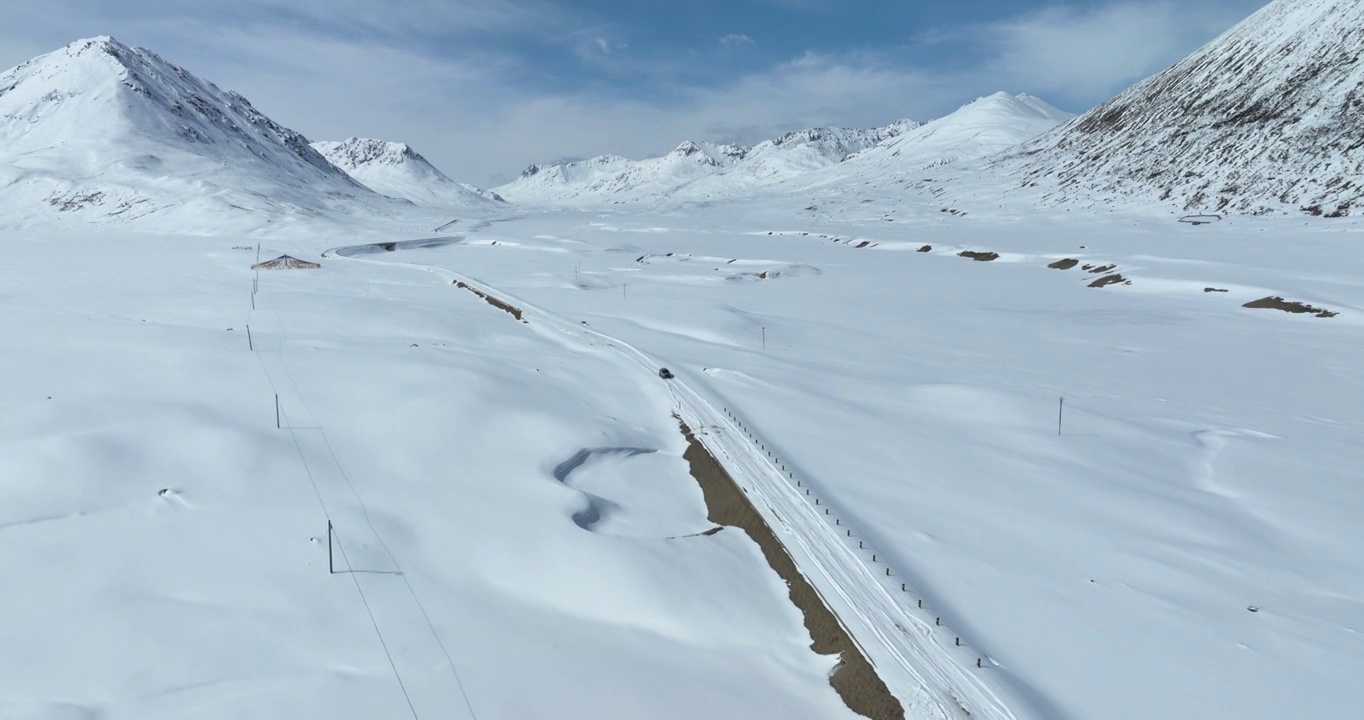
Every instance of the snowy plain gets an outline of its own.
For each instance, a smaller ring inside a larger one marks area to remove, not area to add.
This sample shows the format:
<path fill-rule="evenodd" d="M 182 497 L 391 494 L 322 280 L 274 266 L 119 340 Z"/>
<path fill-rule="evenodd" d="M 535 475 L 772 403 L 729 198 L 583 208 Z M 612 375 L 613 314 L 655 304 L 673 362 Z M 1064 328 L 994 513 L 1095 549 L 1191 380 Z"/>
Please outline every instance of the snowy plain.
<path fill-rule="evenodd" d="M 645 350 L 716 405 L 729 408 L 854 531 L 869 567 L 890 570 L 926 608 L 916 620 L 951 638 L 940 644 L 967 668 L 981 654 L 996 664 L 982 680 L 1023 717 L 1265 717 L 1350 715 L 1364 698 L 1353 681 L 1364 663 L 1364 531 L 1357 522 L 1364 500 L 1357 469 L 1364 458 L 1360 261 L 1349 253 L 1364 226 L 1288 218 L 1236 219 L 1194 228 L 1162 213 L 1077 217 L 1004 207 L 954 217 L 924 198 L 826 186 L 815 193 L 736 202 L 535 214 L 467 231 L 457 243 L 394 253 L 387 260 L 455 270 L 525 305 L 543 307 Z M 1265 296 L 1281 296 L 1340 313 L 1331 319 L 1241 307 Z M 1046 267 L 1068 258 L 1120 272 L 1133 284 L 1090 288 L 1100 274 Z M 963 250 L 1000 253 L 992 263 L 958 257 Z M 1061 435 L 1056 422 L 1062 396 L 1067 400 Z"/>
<path fill-rule="evenodd" d="M 752 543 L 732 532 L 691 539 L 712 526 L 680 454 L 685 446 L 659 382 L 584 344 L 571 347 L 421 273 L 331 260 L 319 271 L 263 273 L 252 312 L 253 251 L 233 250 L 237 239 L 115 234 L 101 230 L 53 237 L 31 232 L 5 232 L 3 373 L 5 482 L 0 487 L 0 569 L 7 577 L 0 637 L 0 715 L 6 718 L 475 717 L 696 717 L 719 707 L 743 717 L 851 717 L 826 682 L 834 660 L 814 655 L 798 613 Z M 329 240 L 319 237 L 264 248 L 316 257 Z M 327 574 L 327 518 L 337 526 L 337 566 L 354 574 Z M 595 451 L 560 481 L 555 471 L 584 450 Z M 589 530 L 574 521 L 595 506 L 605 517 Z M 283 429 L 276 429 L 274 394 L 279 393 Z"/>
<path fill-rule="evenodd" d="M 1364 347 L 1357 222 L 1263 218 L 1190 228 L 1162 215 L 1071 216 L 984 210 L 954 217 L 926 200 L 853 187 L 725 204 L 543 211 L 453 223 L 439 242 L 338 256 L 332 248 L 435 236 L 436 217 L 266 236 L 261 252 L 321 259 L 322 270 L 263 273 L 252 311 L 252 238 L 6 229 L 3 277 L 5 498 L 0 511 L 6 616 L 0 702 L 6 718 L 406 717 L 405 690 L 418 717 L 657 717 L 850 717 L 825 681 L 834 661 L 813 654 L 799 616 L 754 545 L 736 532 L 689 538 L 712 527 L 681 456 L 676 392 L 595 332 L 640 349 L 710 404 L 730 410 L 834 513 L 849 552 L 893 594 L 904 583 L 902 628 L 934 664 L 964 674 L 928 691 L 891 681 L 913 717 L 950 717 L 952 697 L 999 697 L 1004 713 L 962 703 L 978 717 L 1347 717 L 1364 699 L 1354 678 L 1364 667 L 1364 530 L 1360 529 Z M 538 313 L 523 323 L 450 283 L 458 275 Z M 1090 289 L 1094 274 L 1045 266 L 1063 258 L 1116 267 L 1132 284 Z M 1269 294 L 1337 311 L 1332 319 L 1240 307 Z M 356 574 L 326 574 L 326 519 L 336 522 L 340 565 Z M 957 257 L 964 250 L 999 252 L 993 263 Z M 1063 434 L 1056 434 L 1058 398 L 1066 397 Z"/>

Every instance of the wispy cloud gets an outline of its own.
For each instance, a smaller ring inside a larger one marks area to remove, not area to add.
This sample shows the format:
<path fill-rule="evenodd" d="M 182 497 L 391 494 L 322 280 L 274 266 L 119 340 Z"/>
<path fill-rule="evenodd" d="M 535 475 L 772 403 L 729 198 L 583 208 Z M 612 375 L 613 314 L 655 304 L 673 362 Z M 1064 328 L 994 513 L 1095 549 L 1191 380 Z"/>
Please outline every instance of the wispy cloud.
<path fill-rule="evenodd" d="M 577 14 L 550 0 L 412 0 L 386 4 L 368 0 L 205 0 L 167 13 L 164 0 L 124 0 L 115 7 L 101 0 L 6 0 L 5 22 L 0 24 L 0 65 L 9 66 L 83 36 L 112 33 L 126 42 L 146 45 L 187 69 L 250 98 L 262 111 L 318 140 L 365 135 L 409 142 L 456 178 L 482 183 L 550 158 L 613 153 L 636 157 L 665 151 L 686 138 L 753 143 L 794 129 L 818 125 L 881 125 L 901 117 L 928 119 L 994 90 L 1028 90 L 1077 110 L 1128 82 L 1159 68 L 1249 13 L 1260 0 L 1122 0 L 1084 7 L 1059 5 L 980 24 L 957 24 L 918 35 L 912 46 L 934 45 L 914 59 L 901 47 L 872 47 L 862 51 L 804 52 L 773 49 L 777 40 L 764 37 L 762 47 L 747 33 L 714 36 L 711 24 L 691 47 L 660 47 L 636 28 L 605 18 Z M 747 4 L 798 5 L 813 13 L 828 10 L 833 0 L 747 0 Z M 747 51 L 706 54 L 718 46 Z"/>
<path fill-rule="evenodd" d="M 967 31 L 976 38 L 985 60 L 980 69 L 1009 87 L 1025 86 L 1037 92 L 1068 99 L 1093 98 L 1113 92 L 1168 65 L 1239 20 L 1261 4 L 1263 0 L 1226 0 L 1198 3 L 1175 0 L 1128 1 L 1084 7 L 1058 5 L 1029 12 Z"/>

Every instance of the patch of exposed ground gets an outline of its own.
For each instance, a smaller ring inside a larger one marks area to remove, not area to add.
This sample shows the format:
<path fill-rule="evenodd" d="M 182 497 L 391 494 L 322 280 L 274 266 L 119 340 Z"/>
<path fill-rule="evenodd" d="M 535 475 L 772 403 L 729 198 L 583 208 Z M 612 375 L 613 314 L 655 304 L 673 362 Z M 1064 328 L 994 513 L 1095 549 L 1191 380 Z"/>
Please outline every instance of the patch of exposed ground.
<path fill-rule="evenodd" d="M 924 245 L 918 249 L 917 252 L 922 253 L 927 253 L 932 251 L 932 245 Z"/>
<path fill-rule="evenodd" d="M 489 304 L 510 314 L 518 320 L 525 321 L 522 316 L 522 310 L 465 283 L 457 280 L 453 283 L 459 288 L 468 290 L 483 299 Z"/>
<path fill-rule="evenodd" d="M 1254 309 L 1274 309 L 1296 314 L 1310 314 L 1324 318 L 1335 317 L 1338 313 L 1309 305 L 1301 302 L 1286 301 L 1283 297 L 1271 296 L 1244 304 L 1243 307 Z"/>
<path fill-rule="evenodd" d="M 1100 278 L 1089 284 L 1090 288 L 1101 288 L 1116 284 L 1132 284 L 1120 274 L 1114 273 Z"/>
<path fill-rule="evenodd" d="M 1096 265 L 1085 264 L 1082 269 L 1087 272 L 1095 274 L 1100 274 L 1111 273 L 1117 266 L 1113 264 L 1094 266 Z"/>
<path fill-rule="evenodd" d="M 1079 261 L 1075 259 L 1067 258 L 1052 263 L 1047 266 L 1048 268 L 1062 270 L 1069 270 L 1079 265 Z"/>
<path fill-rule="evenodd" d="M 1211 287 L 1207 287 L 1203 289 L 1205 293 L 1226 293 L 1230 290 L 1224 289 Z"/>
<path fill-rule="evenodd" d="M 999 258 L 999 254 L 992 252 L 964 251 L 958 254 L 961 257 L 969 258 L 976 261 L 983 262 L 988 262 L 993 261 Z"/>
<path fill-rule="evenodd" d="M 831 677 L 831 685 L 851 710 L 873 720 L 904 720 L 904 709 L 818 594 L 796 567 L 794 562 L 743 492 L 714 457 L 699 441 L 690 429 L 683 423 L 680 428 L 690 444 L 683 458 L 689 462 L 692 474 L 702 489 L 710 520 L 722 526 L 732 526 L 743 530 L 757 543 L 768 563 L 788 585 L 791 600 L 802 612 L 806 626 L 813 640 L 812 649 L 822 655 L 839 655 L 841 661 Z"/>
<path fill-rule="evenodd" d="M 105 194 L 99 191 L 84 193 L 74 191 L 64 195 L 54 194 L 47 199 L 48 203 L 59 211 L 68 212 L 79 210 L 94 205 L 103 205 Z"/>

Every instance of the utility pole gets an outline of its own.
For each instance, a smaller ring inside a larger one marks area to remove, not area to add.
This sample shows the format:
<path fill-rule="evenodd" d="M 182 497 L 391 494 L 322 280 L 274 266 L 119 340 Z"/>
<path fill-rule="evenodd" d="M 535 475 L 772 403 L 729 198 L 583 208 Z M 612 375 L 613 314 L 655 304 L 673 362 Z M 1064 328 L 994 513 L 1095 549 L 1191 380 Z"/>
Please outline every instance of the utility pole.
<path fill-rule="evenodd" d="M 328 550 L 329 570 L 329 574 L 334 574 L 333 548 L 332 546 L 333 526 L 332 522 L 328 519 Z"/>
<path fill-rule="evenodd" d="M 764 350 L 766 346 L 765 341 L 765 326 L 761 327 L 762 333 L 762 346 Z"/>
<path fill-rule="evenodd" d="M 1063 396 L 1060 400 L 1058 412 L 1058 436 L 1062 435 L 1062 424 L 1064 405 L 1064 400 Z"/>

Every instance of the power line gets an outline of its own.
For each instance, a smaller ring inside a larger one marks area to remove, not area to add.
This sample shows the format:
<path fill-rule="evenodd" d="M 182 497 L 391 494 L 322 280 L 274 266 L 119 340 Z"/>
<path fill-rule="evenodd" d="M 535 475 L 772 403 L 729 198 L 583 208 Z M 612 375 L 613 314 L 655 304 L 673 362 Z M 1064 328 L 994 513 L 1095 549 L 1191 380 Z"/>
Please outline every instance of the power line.
<path fill-rule="evenodd" d="M 368 616 L 400 689 L 414 720 L 419 720 L 418 714 L 384 637 L 357 576 L 351 573 L 351 578 Z M 295 431 L 290 423 L 285 423 L 300 459 L 323 513 L 330 525 L 333 519 Z M 272 389 L 277 392 L 278 388 L 261 354 L 257 353 L 257 358 Z M 338 547 L 348 568 L 352 567 L 338 532 Z M 280 356 L 281 365 L 289 375 L 288 369 Z"/>
<path fill-rule="evenodd" d="M 477 715 L 474 710 L 466 688 L 450 653 L 442 639 L 425 607 L 398 559 L 373 523 L 367 503 L 363 499 L 339 459 L 326 431 L 307 401 L 283 356 L 281 347 L 277 353 L 280 364 L 301 403 L 314 422 L 334 465 L 347 485 L 360 508 L 367 525 L 397 571 L 447 662 L 449 668 L 471 717 L 477 720 Z M 283 336 L 287 331 L 277 309 L 271 307 Z M 358 579 L 352 576 L 356 582 L 358 587 Z"/>

